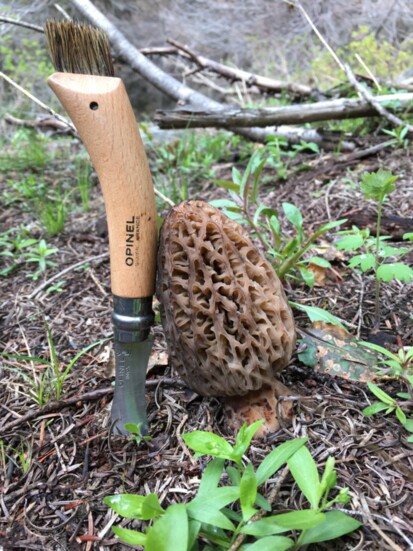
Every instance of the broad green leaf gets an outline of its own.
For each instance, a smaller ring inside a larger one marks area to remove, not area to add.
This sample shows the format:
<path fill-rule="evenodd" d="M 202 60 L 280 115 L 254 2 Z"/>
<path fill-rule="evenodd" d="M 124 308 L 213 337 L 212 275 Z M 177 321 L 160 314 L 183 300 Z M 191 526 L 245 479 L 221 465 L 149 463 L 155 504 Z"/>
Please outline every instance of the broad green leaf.
<path fill-rule="evenodd" d="M 240 495 L 240 487 L 219 487 L 207 496 L 197 496 L 194 500 L 187 504 L 187 510 L 190 518 L 203 522 L 214 525 L 220 528 L 232 530 L 235 528 L 229 520 L 220 510 L 227 505 L 239 499 Z"/>
<path fill-rule="evenodd" d="M 202 523 L 196 520 L 192 519 L 188 521 L 188 549 L 191 550 L 197 540 L 200 529 L 202 525 Z"/>
<path fill-rule="evenodd" d="M 256 472 L 257 486 L 261 485 L 275 474 L 281 466 L 285 464 L 289 458 L 307 442 L 308 438 L 302 438 L 298 439 L 290 440 L 279 445 L 266 456 L 259 466 Z"/>
<path fill-rule="evenodd" d="M 314 527 L 305 532 L 300 539 L 300 544 L 302 545 L 332 540 L 338 538 L 359 528 L 362 524 L 353 518 L 339 511 L 331 511 L 326 513 L 325 514 L 325 520 L 317 526 Z"/>
<path fill-rule="evenodd" d="M 277 217 L 277 212 L 272 208 L 265 205 L 261 204 L 256 210 L 254 214 L 253 221 L 255 225 L 257 225 L 260 217 L 262 216 L 269 217 L 273 217 L 271 216 Z"/>
<path fill-rule="evenodd" d="M 405 424 L 407 420 L 406 416 L 402 409 L 400 407 L 396 407 L 395 413 L 397 418 L 402 425 L 406 425 Z"/>
<path fill-rule="evenodd" d="M 408 232 L 410 233 L 405 233 L 403 236 L 403 240 L 408 240 L 413 241 L 413 232 Z"/>
<path fill-rule="evenodd" d="M 164 515 L 155 521 L 152 526 L 147 532 L 146 537 L 145 551 L 187 551 L 188 541 L 188 518 L 185 504 L 176 504 L 168 507 Z"/>
<path fill-rule="evenodd" d="M 243 424 L 239 431 L 237 435 L 232 457 L 237 461 L 240 460 L 245 453 L 249 446 L 254 435 L 262 424 L 264 423 L 264 418 L 255 422 L 248 426 L 246 423 Z"/>
<path fill-rule="evenodd" d="M 382 403 L 384 402 L 376 402 L 368 406 L 362 410 L 363 415 L 367 417 L 369 417 L 382 411 L 387 409 L 389 405 Z"/>
<path fill-rule="evenodd" d="M 142 506 L 145 499 L 145 496 L 129 494 L 119 494 L 117 495 L 107 496 L 103 499 L 104 503 L 112 509 L 118 514 L 126 518 L 133 519 L 142 519 Z"/>
<path fill-rule="evenodd" d="M 123 541 L 128 544 L 132 545 L 136 545 L 145 546 L 146 544 L 146 534 L 137 531 L 116 526 L 113 526 L 112 529 L 115 534 Z"/>
<path fill-rule="evenodd" d="M 369 389 L 379 400 L 385 404 L 390 405 L 390 406 L 395 404 L 395 403 L 394 399 L 376 385 L 374 383 L 368 382 L 367 385 Z"/>
<path fill-rule="evenodd" d="M 220 480 L 223 471 L 224 465 L 224 459 L 216 458 L 209 462 L 203 473 L 198 490 L 197 497 L 207 495 L 212 491 L 216 489 Z"/>
<path fill-rule="evenodd" d="M 223 438 L 211 432 L 203 431 L 193 431 L 193 432 L 185 434 L 182 437 L 187 446 L 199 454 L 207 455 L 211 455 L 225 459 L 231 458 L 233 453 L 233 447 Z"/>
<path fill-rule="evenodd" d="M 366 199 L 373 199 L 379 201 L 379 202 L 383 200 L 385 196 L 392 192 L 395 188 L 394 183 L 398 178 L 398 176 L 394 176 L 390 171 L 380 169 L 374 173 L 364 173 L 360 187 Z"/>
<path fill-rule="evenodd" d="M 243 546 L 241 550 L 252 551 L 285 551 L 294 547 L 294 541 L 289 538 L 281 536 L 268 536 L 270 537 L 265 537 L 258 540 L 254 543 L 250 545 Z"/>
<path fill-rule="evenodd" d="M 240 171 L 234 166 L 232 168 L 232 175 L 233 183 L 237 186 L 238 190 L 240 189 L 242 178 Z"/>
<path fill-rule="evenodd" d="M 322 308 L 300 304 L 295 302 L 289 301 L 289 303 L 292 307 L 300 310 L 306 313 L 312 322 L 317 321 L 321 321 L 335 325 L 339 326 L 346 331 L 339 318 L 330 313 Z"/>
<path fill-rule="evenodd" d="M 325 268 L 331 267 L 331 263 L 327 260 L 321 257 L 312 257 L 305 259 L 305 262 L 309 264 L 313 264 L 317 266 L 319 266 Z"/>
<path fill-rule="evenodd" d="M 236 183 L 232 181 L 218 180 L 214 180 L 214 184 L 218 185 L 219 186 L 232 191 L 236 193 L 239 193 L 239 184 Z"/>
<path fill-rule="evenodd" d="M 142 514 L 141 518 L 144 520 L 149 520 L 155 518 L 164 513 L 164 509 L 160 505 L 157 495 L 154 493 L 149 493 L 145 498 L 142 504 Z"/>
<path fill-rule="evenodd" d="M 364 245 L 364 236 L 357 234 L 355 235 L 349 235 L 339 239 L 335 244 L 336 248 L 340 250 L 349 251 L 357 250 Z"/>
<path fill-rule="evenodd" d="M 255 502 L 257 493 L 257 482 L 255 473 L 253 467 L 250 462 L 245 469 L 242 475 L 240 486 L 240 501 L 243 518 L 243 521 L 246 522 L 254 515 L 255 511 L 253 506 Z"/>
<path fill-rule="evenodd" d="M 292 530 L 306 530 L 319 524 L 325 520 L 325 514 L 311 509 L 304 509 L 306 510 L 297 511 L 266 517 L 243 527 L 240 531 L 243 533 L 254 536 L 260 537 L 277 534 Z"/>
<path fill-rule="evenodd" d="M 307 448 L 303 446 L 293 455 L 289 458 L 287 462 L 291 472 L 298 486 L 313 508 L 317 508 L 321 497 L 321 489 L 318 472 L 316 464 Z"/>
<path fill-rule="evenodd" d="M 194 508 L 188 509 L 188 513 L 191 519 L 197 520 L 200 522 L 213 525 L 213 526 L 227 530 L 236 530 L 233 524 L 221 511 L 216 509 L 213 505 L 209 505 L 205 507 Z"/>
<path fill-rule="evenodd" d="M 406 400 L 410 400 L 411 398 L 411 397 L 409 393 L 401 392 L 396 394 L 397 396 Z"/>
<path fill-rule="evenodd" d="M 407 442 L 412 443 L 413 441 L 413 434 L 411 437 L 410 435 L 407 439 Z"/>
<path fill-rule="evenodd" d="M 409 432 L 413 432 L 413 419 L 411 418 L 409 419 L 407 419 L 403 426 Z"/>
<path fill-rule="evenodd" d="M 314 272 L 304 267 L 300 267 L 299 270 L 301 276 L 304 282 L 311 288 L 313 287 L 315 280 L 315 276 Z"/>
<path fill-rule="evenodd" d="M 226 466 L 226 471 L 230 479 L 233 486 L 239 486 L 241 478 L 240 473 L 238 469 L 232 466 Z"/>
<path fill-rule="evenodd" d="M 324 233 L 341 225 L 348 220 L 346 219 L 339 219 L 341 220 L 329 222 L 325 224 L 322 225 L 318 228 L 316 233 Z"/>
<path fill-rule="evenodd" d="M 369 342 L 359 341 L 359 344 L 362 346 L 378 352 L 383 355 L 385 355 L 390 358 L 397 361 L 398 357 L 394 354 L 383 347 Z"/>
<path fill-rule="evenodd" d="M 375 256 L 371 253 L 362 253 L 364 254 L 357 255 L 351 258 L 348 265 L 352 268 L 359 266 L 363 272 L 373 269 L 375 265 Z"/>
<path fill-rule="evenodd" d="M 388 245 L 382 245 L 379 254 L 380 258 L 388 258 L 394 256 L 400 256 L 408 253 L 411 250 L 408 248 L 399 248 Z"/>
<path fill-rule="evenodd" d="M 282 206 L 283 210 L 287 219 L 292 225 L 298 229 L 302 229 L 303 219 L 300 210 L 294 205 L 290 203 L 284 202 L 283 201 Z"/>
<path fill-rule="evenodd" d="M 409 266 L 403 263 L 400 262 L 396 263 L 383 264 L 378 268 L 377 273 L 377 277 L 382 280 L 386 282 L 392 281 L 394 279 L 408 283 L 413 280 L 413 269 Z"/>
<path fill-rule="evenodd" d="M 255 503 L 256 506 L 268 512 L 272 511 L 272 507 L 268 500 L 263 496 L 259 493 L 257 493 Z"/>
<path fill-rule="evenodd" d="M 336 474 L 334 470 L 335 461 L 334 457 L 330 456 L 327 459 L 323 474 L 320 482 L 321 486 L 321 493 L 323 494 L 327 489 L 330 490 L 334 488 L 336 484 Z"/>

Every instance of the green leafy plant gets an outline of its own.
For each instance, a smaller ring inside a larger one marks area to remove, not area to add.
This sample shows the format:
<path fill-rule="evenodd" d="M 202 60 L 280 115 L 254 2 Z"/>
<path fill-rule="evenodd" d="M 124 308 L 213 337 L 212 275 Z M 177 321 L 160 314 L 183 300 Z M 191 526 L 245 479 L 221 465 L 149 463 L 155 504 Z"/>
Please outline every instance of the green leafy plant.
<path fill-rule="evenodd" d="M 413 416 L 407 417 L 405 411 L 413 406 L 413 375 L 406 375 L 405 378 L 409 385 L 409 392 L 406 393 L 402 392 L 396 395 L 403 400 L 402 402 L 395 399 L 373 383 L 369 382 L 367 384 L 370 390 L 378 400 L 367 407 L 363 409 L 362 413 L 368 417 L 383 411 L 385 415 L 393 413 L 395 414 L 398 420 L 408 432 L 413 433 Z M 413 442 L 413 434 L 407 438 L 407 442 Z"/>
<path fill-rule="evenodd" d="M 358 528 L 360 523 L 339 510 L 325 511 L 337 503 L 349 503 L 348 489 L 343 487 L 333 499 L 328 496 L 337 484 L 333 458 L 328 457 L 323 475 L 319 478 L 317 467 L 305 445 L 306 439 L 298 439 L 285 442 L 270 452 L 256 469 L 244 457 L 256 431 L 263 421 L 258 421 L 250 426 L 244 424 L 236 436 L 234 446 L 223 438 L 211 432 L 197 431 L 183 435 L 183 439 L 189 448 L 196 452 L 195 457 L 210 455 L 214 457 L 208 464 L 203 474 L 196 497 L 185 504 L 174 504 L 164 509 L 155 494 L 151 493 L 145 496 L 127 494 L 108 496 L 103 501 L 118 514 L 126 518 L 152 522 L 145 532 L 119 527 L 112 527 L 115 534 L 126 543 L 143 546 L 146 551 L 194 551 L 199 549 L 198 541 L 208 542 L 202 549 L 230 550 L 237 537 L 243 537 L 248 541 L 240 549 L 254 551 L 269 549 L 274 550 L 298 549 L 307 544 L 335 539 Z M 310 508 L 297 511 L 284 512 L 262 518 L 264 514 L 272 512 L 272 506 L 259 491 L 259 487 L 271 478 L 286 462 L 300 489 L 310 504 Z M 294 541 L 291 531 L 300 532 Z M 229 485 L 219 485 L 222 478 L 227 481 Z"/>
<path fill-rule="evenodd" d="M 3 368 L 16 373 L 28 383 L 29 388 L 28 395 L 41 407 L 53 399 L 59 400 L 62 392 L 63 386 L 72 368 L 79 359 L 83 355 L 96 346 L 108 340 L 104 339 L 89 345 L 75 355 L 73 359 L 64 367 L 61 366 L 49 326 L 45 322 L 49 352 L 49 359 L 31 356 L 19 355 L 4 353 L 0 353 L 0 357 L 6 358 L 10 360 L 17 360 L 19 365 L 23 362 L 31 363 L 31 368 L 24 371 L 19 367 L 15 367 L 3 366 Z M 39 366 L 40 370 L 36 370 L 35 364 Z"/>
<path fill-rule="evenodd" d="M 309 235 L 304 231 L 302 214 L 295 205 L 286 202 L 282 203 L 283 217 L 290 225 L 290 234 L 282 229 L 280 213 L 262 203 L 258 196 L 261 173 L 267 161 L 267 155 L 261 150 L 256 150 L 251 157 L 243 174 L 234 166 L 232 172 L 232 181 L 215 180 L 217 184 L 227 189 L 232 199 L 227 199 L 211 201 L 213 205 L 223 209 L 228 216 L 250 227 L 254 236 L 259 239 L 280 278 L 300 278 L 311 287 L 314 283 L 314 274 L 308 267 L 312 264 L 327 268 L 331 265 L 326 259 L 316 256 L 305 256 L 312 248 L 316 240 L 323 235 L 342 224 L 343 220 L 334 221 L 322 225 Z"/>
<path fill-rule="evenodd" d="M 181 139 L 168 143 L 156 143 L 151 135 L 147 131 L 147 136 L 152 153 L 149 158 L 152 173 L 157 187 L 161 192 L 175 203 L 188 199 L 192 188 L 213 177 L 215 164 L 219 161 L 228 161 L 235 152 L 243 158 L 252 147 L 247 141 L 243 142 L 240 137 L 227 132 L 221 131 L 214 133 L 203 133 L 188 131 L 183 134 Z"/>
<path fill-rule="evenodd" d="M 408 149 L 407 148 L 409 144 L 408 131 L 408 127 L 403 125 L 391 130 L 383 129 L 383 133 L 384 133 L 394 138 L 394 147 L 399 147 L 404 149 Z"/>
<path fill-rule="evenodd" d="M 22 227 L 5 232 L 0 235 L 0 257 L 9 261 L 0 271 L 0 276 L 8 276 L 11 272 L 17 268 L 20 261 L 24 261 L 24 255 L 26 250 L 38 243 L 38 240 L 28 236 L 28 231 Z"/>
<path fill-rule="evenodd" d="M 91 166 L 89 160 L 80 156 L 76 161 L 76 170 L 77 188 L 80 198 L 82 207 L 85 212 L 90 211 L 90 197 L 92 189 Z"/>
<path fill-rule="evenodd" d="M 5 172 L 9 172 L 14 171 L 18 172 L 29 171 L 38 172 L 44 170 L 51 157 L 46 148 L 48 138 L 32 130 L 22 129 L 18 129 L 14 134 L 11 139 L 8 147 L 4 147 L 0 157 L 0 169 Z"/>
<path fill-rule="evenodd" d="M 23 475 L 27 474 L 31 466 L 32 462 L 33 442 L 25 442 L 22 438 L 19 447 L 15 448 L 4 444 L 3 440 L 0 440 L 0 458 L 3 469 L 3 473 L 7 473 L 7 462 L 10 461 L 18 468 L 22 471 Z"/>
<path fill-rule="evenodd" d="M 142 435 L 141 431 L 142 423 L 134 424 L 136 423 L 127 423 L 125 424 L 125 428 L 130 434 L 130 438 L 135 444 L 139 446 L 142 442 L 149 441 L 153 438 L 152 437 L 148 435 Z"/>
<path fill-rule="evenodd" d="M 66 206 L 70 193 L 63 194 L 59 185 L 56 193 L 51 197 L 45 195 L 36 199 L 35 202 L 36 209 L 40 220 L 46 231 L 48 236 L 54 236 L 62 232 L 64 228 L 67 216 L 67 206 Z"/>
<path fill-rule="evenodd" d="M 34 280 L 37 280 L 41 274 L 45 272 L 48 267 L 54 267 L 58 265 L 55 262 L 49 259 L 50 256 L 58 252 L 58 249 L 54 247 L 49 247 L 44 239 L 42 239 L 35 243 L 28 248 L 28 250 L 23 253 L 23 255 L 25 262 L 38 264 L 35 272 L 28 274 L 28 277 Z"/>
<path fill-rule="evenodd" d="M 395 190 L 394 183 L 399 176 L 395 176 L 390 172 L 381 169 L 374 173 L 364 173 L 360 187 L 365 199 L 372 199 L 377 201 L 378 207 L 376 236 L 372 238 L 368 229 L 364 230 L 354 227 L 350 230 L 343 231 L 338 233 L 341 237 L 336 244 L 336 248 L 347 251 L 356 251 L 361 250 L 362 252 L 352 257 L 349 263 L 350 268 L 359 268 L 363 272 L 373 271 L 376 283 L 375 288 L 375 324 L 379 324 L 380 312 L 380 287 L 381 281 L 389 282 L 394 279 L 409 282 L 413 279 L 413 270 L 407 265 L 401 262 L 384 262 L 389 258 L 406 254 L 411 249 L 405 248 L 397 248 L 387 244 L 388 237 L 380 235 L 383 204 L 390 193 Z"/>

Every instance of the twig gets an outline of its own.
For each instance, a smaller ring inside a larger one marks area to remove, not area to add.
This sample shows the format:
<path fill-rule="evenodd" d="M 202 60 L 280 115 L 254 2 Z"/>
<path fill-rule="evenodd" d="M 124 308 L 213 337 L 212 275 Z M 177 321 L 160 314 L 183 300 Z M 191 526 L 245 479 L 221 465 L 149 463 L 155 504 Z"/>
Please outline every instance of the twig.
<path fill-rule="evenodd" d="M 356 52 L 355 57 L 357 60 L 367 73 L 376 86 L 379 92 L 380 90 L 381 92 L 381 87 L 378 81 L 375 76 L 372 72 L 358 53 L 357 54 Z"/>
<path fill-rule="evenodd" d="M 352 71 L 348 65 L 344 63 L 344 70 L 346 74 L 349 81 L 364 99 L 376 110 L 378 114 L 389 121 L 392 125 L 397 127 L 402 126 L 406 127 L 410 133 L 413 133 L 413 126 L 407 123 L 395 115 L 389 112 L 383 105 L 379 103 L 369 91 L 357 81 L 357 79 Z"/>
<path fill-rule="evenodd" d="M 72 123 L 71 123 L 64 117 L 55 112 L 51 107 L 47 105 L 37 98 L 32 94 L 21 86 L 8 76 L 2 72 L 0 72 L 0 77 L 5 80 L 19 91 L 25 95 L 35 103 L 55 117 L 62 122 L 68 127 L 76 134 L 76 130 Z"/>
<path fill-rule="evenodd" d="M 55 2 L 54 6 L 56 10 L 62 14 L 64 18 L 68 20 L 72 20 L 72 19 L 68 13 L 64 10 L 65 9 L 58 4 L 56 3 Z"/>
<path fill-rule="evenodd" d="M 29 23 L 22 21 L 16 20 L 8 17 L 0 16 L 0 22 L 11 24 L 36 31 L 37 32 L 44 33 L 44 31 L 42 27 Z"/>
<path fill-rule="evenodd" d="M 43 282 L 37 287 L 36 287 L 28 297 L 29 300 L 32 300 L 38 293 L 57 279 L 58 279 L 67 273 L 89 262 L 104 259 L 110 256 L 108 251 L 99 255 L 87 258 L 80 261 L 72 265 L 67 267 L 61 271 L 50 278 Z"/>
<path fill-rule="evenodd" d="M 300 2 L 293 2 L 289 0 L 284 0 L 284 2 L 297 8 L 301 11 L 307 21 L 319 39 L 329 52 L 340 68 L 345 71 L 343 64 L 333 49 L 322 35 L 316 26 L 313 22 L 308 14 L 301 4 Z"/>
<path fill-rule="evenodd" d="M 0 434 L 3 434 L 26 422 L 41 416 L 59 411 L 62 409 L 72 406 L 80 402 L 92 401 L 101 399 L 103 397 L 112 395 L 115 387 L 105 387 L 103 388 L 94 390 L 85 394 L 76 396 L 63 400 L 49 402 L 43 407 L 34 409 L 22 416 L 8 423 L 2 427 L 0 427 Z"/>

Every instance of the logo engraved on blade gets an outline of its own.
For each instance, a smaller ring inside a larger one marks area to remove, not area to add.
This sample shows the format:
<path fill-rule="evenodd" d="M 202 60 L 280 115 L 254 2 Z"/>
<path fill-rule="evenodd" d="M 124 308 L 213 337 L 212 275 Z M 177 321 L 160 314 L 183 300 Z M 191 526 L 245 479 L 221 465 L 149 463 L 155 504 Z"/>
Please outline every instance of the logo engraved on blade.
<path fill-rule="evenodd" d="M 130 368 L 129 361 L 130 353 L 126 350 L 116 350 L 117 374 L 117 383 L 120 387 L 124 387 L 126 383 L 130 380 Z"/>

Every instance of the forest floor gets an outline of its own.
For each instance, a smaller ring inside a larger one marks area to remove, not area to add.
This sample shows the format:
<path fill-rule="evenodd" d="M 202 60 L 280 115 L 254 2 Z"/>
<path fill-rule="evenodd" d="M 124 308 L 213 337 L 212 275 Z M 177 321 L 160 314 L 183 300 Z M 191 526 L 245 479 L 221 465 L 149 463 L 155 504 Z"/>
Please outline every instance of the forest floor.
<path fill-rule="evenodd" d="M 47 366 L 5 357 L 0 365 L 0 549 L 27 550 L 128 549 L 113 534 L 110 527 L 120 519 L 102 501 L 105 496 L 120 492 L 145 494 L 155 491 L 163 505 L 194 497 L 206 462 L 194 459 L 182 439 L 182 433 L 207 429 L 232 440 L 219 399 L 202 398 L 188 389 L 169 367 L 162 327 L 158 323 L 154 328 L 155 343 L 147 376 L 147 399 L 151 441 L 138 446 L 133 441 L 108 435 L 114 373 L 110 342 L 101 343 L 83 355 L 68 374 L 60 398 L 41 409 L 29 394 L 30 387 L 17 370 L 39 377 Z M 408 433 L 393 415 L 365 417 L 361 410 L 375 400 L 364 383 L 318 371 L 302 364 L 296 353 L 280 377 L 294 399 L 294 419 L 264 440 L 254 441 L 248 456 L 257 465 L 273 447 L 294 437 L 308 436 L 310 452 L 321 468 L 329 455 L 335 456 L 338 485 L 349 487 L 352 500 L 347 507 L 364 526 L 342 540 L 310 547 L 315 549 L 390 550 L 413 549 L 413 444 L 407 442 Z M 107 237 L 102 219 L 105 212 L 98 185 L 94 187 L 90 212 L 72 214 L 64 231 L 46 242 L 59 250 L 52 258 L 59 265 L 49 268 L 37 282 L 27 278 L 28 264 L 23 264 L 0 280 L 0 348 L 9 354 L 47 357 L 49 347 L 45 325 L 47 320 L 60 363 L 64 367 L 83 347 L 112 336 L 109 260 L 106 255 L 60 275 L 53 283 L 64 281 L 59 292 L 50 292 L 38 286 L 64 269 L 107 252 Z M 300 207 L 308 231 L 330 220 L 350 218 L 355 225 L 361 213 L 375 212 L 375 205 L 364 200 L 357 184 L 363 172 L 384 168 L 398 175 L 397 188 L 385 205 L 385 214 L 409 218 L 413 210 L 413 168 L 409 149 L 388 148 L 357 161 L 347 154 L 298 154 L 292 163 L 289 177 L 282 182 L 267 168 L 260 192 L 264 203 L 278 209 L 284 200 Z M 323 308 L 343 319 L 352 335 L 362 340 L 369 340 L 374 321 L 374 280 L 345 266 L 343 254 L 332 249 L 331 264 L 313 289 L 297 283 L 285 286 L 289 300 Z M 381 286 L 381 329 L 391 350 L 413 344 L 413 285 L 395 281 Z M 16 223 L 32 224 L 32 235 L 37 236 L 32 214 L 18 202 L 10 202 L 0 213 L 1 232 L 15 227 Z M 292 510 L 305 506 L 291 476 L 283 479 L 273 506 L 276 511 Z M 224 196 L 226 192 L 209 181 L 197 182 L 193 198 L 208 200 Z M 230 179 L 231 165 L 227 162 L 214 166 L 216 179 Z M 405 389 L 401 380 L 387 380 L 382 386 L 392 395 Z M 303 313 L 294 312 L 300 337 L 310 324 Z M 358 150 L 372 146 L 375 137 L 359 138 Z M 0 178 L 0 193 L 7 189 L 6 175 Z M 306 164 L 306 170 L 291 170 L 301 163 Z M 273 485 L 268 482 L 263 495 L 268 495 Z M 412 254 L 402 260 L 413 265 Z M 332 245 L 330 233 L 323 242 Z M 60 167 L 50 167 L 57 177 Z"/>

